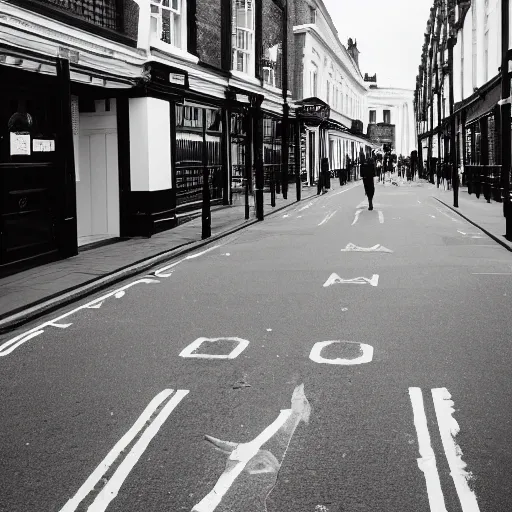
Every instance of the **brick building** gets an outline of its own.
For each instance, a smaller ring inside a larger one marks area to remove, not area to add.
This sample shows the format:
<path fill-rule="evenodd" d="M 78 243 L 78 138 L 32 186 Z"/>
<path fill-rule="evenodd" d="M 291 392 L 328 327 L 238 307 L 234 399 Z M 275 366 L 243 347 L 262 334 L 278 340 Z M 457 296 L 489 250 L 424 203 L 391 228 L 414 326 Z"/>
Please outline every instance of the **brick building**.
<path fill-rule="evenodd" d="M 53 259 L 75 255 L 82 244 L 123 236 L 145 236 L 174 227 L 183 212 L 201 206 L 201 202 L 229 204 L 246 201 L 255 204 L 258 217 L 262 217 L 263 189 L 278 180 L 286 194 L 287 184 L 288 154 L 296 154 L 288 141 L 286 95 L 281 91 L 288 75 L 284 71 L 287 27 L 286 4 L 280 0 L 89 0 L 0 0 L 2 94 L 0 152 L 0 274 Z"/>

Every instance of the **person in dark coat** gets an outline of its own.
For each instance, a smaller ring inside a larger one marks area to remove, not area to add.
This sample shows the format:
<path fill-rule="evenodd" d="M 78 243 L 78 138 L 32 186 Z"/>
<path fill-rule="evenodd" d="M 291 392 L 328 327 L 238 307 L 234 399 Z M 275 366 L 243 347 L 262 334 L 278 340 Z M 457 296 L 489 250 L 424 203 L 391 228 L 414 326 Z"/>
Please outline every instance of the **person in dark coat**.
<path fill-rule="evenodd" d="M 361 167 L 361 175 L 365 192 L 365 194 L 368 198 L 369 204 L 369 211 L 373 210 L 373 199 L 375 192 L 375 185 L 374 181 L 375 171 L 375 164 L 372 158 L 369 158 Z"/>

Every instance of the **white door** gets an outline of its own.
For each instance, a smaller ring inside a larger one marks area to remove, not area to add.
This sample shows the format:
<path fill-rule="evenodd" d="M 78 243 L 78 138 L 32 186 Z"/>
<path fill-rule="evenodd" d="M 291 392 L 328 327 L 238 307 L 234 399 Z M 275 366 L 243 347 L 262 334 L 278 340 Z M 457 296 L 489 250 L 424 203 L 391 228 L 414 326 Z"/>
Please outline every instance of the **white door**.
<path fill-rule="evenodd" d="M 119 194 L 117 125 L 115 111 L 80 114 L 79 155 L 79 163 L 76 186 L 77 198 L 77 214 L 79 245 L 113 237 L 119 236 Z"/>

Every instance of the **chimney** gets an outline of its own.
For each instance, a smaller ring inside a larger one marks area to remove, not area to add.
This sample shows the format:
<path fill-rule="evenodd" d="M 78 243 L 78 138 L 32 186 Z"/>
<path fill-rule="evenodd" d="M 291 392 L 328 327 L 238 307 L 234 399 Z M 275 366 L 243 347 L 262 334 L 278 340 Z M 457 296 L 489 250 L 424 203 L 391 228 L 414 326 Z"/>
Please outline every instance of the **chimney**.
<path fill-rule="evenodd" d="M 359 64 L 358 59 L 360 51 L 357 48 L 357 39 L 353 42 L 352 38 L 348 38 L 348 45 L 347 50 L 350 55 L 353 59 L 356 64 L 356 65 L 359 70 Z"/>

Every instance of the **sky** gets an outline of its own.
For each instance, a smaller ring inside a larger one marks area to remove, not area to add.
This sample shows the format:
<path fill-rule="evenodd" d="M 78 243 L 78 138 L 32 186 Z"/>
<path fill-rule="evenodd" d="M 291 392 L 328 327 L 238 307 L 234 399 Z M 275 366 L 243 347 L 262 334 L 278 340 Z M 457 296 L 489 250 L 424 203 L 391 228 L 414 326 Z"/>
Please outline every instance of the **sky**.
<path fill-rule="evenodd" d="M 434 0 L 323 0 L 337 29 L 340 40 L 346 46 L 349 37 L 356 40 L 359 51 L 359 64 L 362 74 L 368 73 L 370 76 L 377 72 L 377 83 L 379 87 L 394 87 L 414 90 L 416 77 L 421 58 L 421 50 L 430 9 Z"/>

